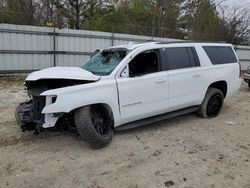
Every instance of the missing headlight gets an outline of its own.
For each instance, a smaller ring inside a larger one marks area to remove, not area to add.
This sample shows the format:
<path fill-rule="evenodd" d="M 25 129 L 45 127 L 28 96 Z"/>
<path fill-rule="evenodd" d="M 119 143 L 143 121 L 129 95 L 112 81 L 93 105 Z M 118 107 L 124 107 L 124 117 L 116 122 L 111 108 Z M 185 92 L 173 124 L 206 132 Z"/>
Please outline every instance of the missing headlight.
<path fill-rule="evenodd" d="M 55 104 L 57 97 L 57 96 L 53 96 L 51 100 L 53 104 L 54 102 Z"/>
<path fill-rule="evenodd" d="M 53 117 L 62 117 L 64 113 L 62 112 L 58 112 L 60 113 L 54 113 L 50 115 Z"/>

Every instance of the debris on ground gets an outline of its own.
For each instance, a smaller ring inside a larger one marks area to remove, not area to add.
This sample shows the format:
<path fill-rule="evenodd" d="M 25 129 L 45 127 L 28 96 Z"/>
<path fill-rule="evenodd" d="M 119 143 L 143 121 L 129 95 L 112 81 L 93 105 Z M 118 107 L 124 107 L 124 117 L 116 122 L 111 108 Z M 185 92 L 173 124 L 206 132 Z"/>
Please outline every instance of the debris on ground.
<path fill-rule="evenodd" d="M 166 187 L 170 187 L 176 184 L 171 180 L 169 181 L 167 181 L 164 183 Z"/>

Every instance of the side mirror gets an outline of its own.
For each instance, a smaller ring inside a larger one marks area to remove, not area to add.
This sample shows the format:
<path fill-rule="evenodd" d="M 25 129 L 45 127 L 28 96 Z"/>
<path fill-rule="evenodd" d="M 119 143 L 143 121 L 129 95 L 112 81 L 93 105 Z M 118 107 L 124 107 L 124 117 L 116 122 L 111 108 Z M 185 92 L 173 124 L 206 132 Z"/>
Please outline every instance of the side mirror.
<path fill-rule="evenodd" d="M 99 49 L 95 50 L 91 55 L 90 58 L 91 58 L 100 52 L 100 50 Z"/>
<path fill-rule="evenodd" d="M 126 66 L 121 73 L 121 75 L 119 75 L 123 78 L 125 78 L 129 77 L 129 68 L 127 64 Z"/>

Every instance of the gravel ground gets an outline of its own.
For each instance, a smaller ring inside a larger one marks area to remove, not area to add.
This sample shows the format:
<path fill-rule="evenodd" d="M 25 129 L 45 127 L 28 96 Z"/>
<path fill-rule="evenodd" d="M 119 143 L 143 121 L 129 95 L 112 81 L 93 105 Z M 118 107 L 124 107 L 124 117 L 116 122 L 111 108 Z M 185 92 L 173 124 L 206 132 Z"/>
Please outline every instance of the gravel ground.
<path fill-rule="evenodd" d="M 30 132 L 21 133 L 14 118 L 14 111 L 17 104 L 27 98 L 23 88 L 23 80 L 0 79 L 0 187 L 83 187 L 121 187 L 139 188 L 152 187 L 181 187 L 185 188 L 198 187 L 217 187 L 250 188 L 250 91 L 245 83 L 242 83 L 242 88 L 236 95 L 226 100 L 222 112 L 217 118 L 209 119 L 201 119 L 192 114 L 179 117 L 153 124 L 139 129 L 115 133 L 112 143 L 108 146 L 99 150 L 90 149 L 77 135 L 59 132 L 45 132 L 37 136 Z"/>

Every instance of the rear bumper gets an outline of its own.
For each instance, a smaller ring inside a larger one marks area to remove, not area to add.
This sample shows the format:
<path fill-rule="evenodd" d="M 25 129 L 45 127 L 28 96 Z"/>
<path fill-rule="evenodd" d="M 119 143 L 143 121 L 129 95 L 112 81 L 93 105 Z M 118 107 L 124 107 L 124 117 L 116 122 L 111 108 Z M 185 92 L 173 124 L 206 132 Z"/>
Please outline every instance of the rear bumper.
<path fill-rule="evenodd" d="M 230 82 L 228 86 L 229 86 L 228 89 L 227 97 L 228 96 L 232 96 L 233 95 L 240 89 L 241 85 L 241 79 L 240 78 L 235 80 L 234 80 Z"/>

